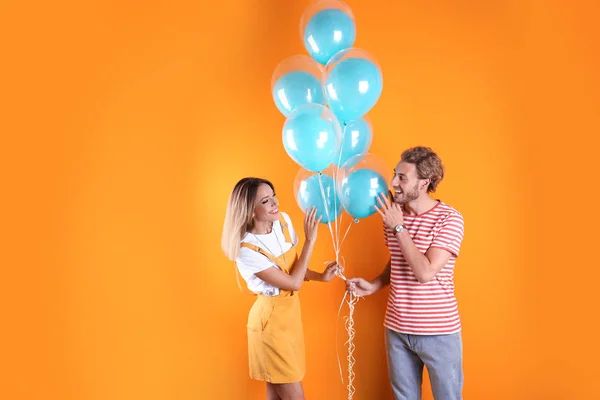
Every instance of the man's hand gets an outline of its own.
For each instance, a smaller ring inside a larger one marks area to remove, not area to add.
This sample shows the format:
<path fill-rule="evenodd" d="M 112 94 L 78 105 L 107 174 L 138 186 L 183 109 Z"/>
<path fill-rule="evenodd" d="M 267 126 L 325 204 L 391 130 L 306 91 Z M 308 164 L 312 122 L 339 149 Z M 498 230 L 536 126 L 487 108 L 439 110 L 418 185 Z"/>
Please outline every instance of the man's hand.
<path fill-rule="evenodd" d="M 395 202 L 390 203 L 389 199 L 387 197 L 384 193 L 381 193 L 377 200 L 379 207 L 375 206 L 376 211 L 381 215 L 383 223 L 386 227 L 390 229 L 394 229 L 398 225 L 403 225 L 403 216 L 402 205 Z"/>
<path fill-rule="evenodd" d="M 362 278 L 351 278 L 346 281 L 347 290 L 360 297 L 370 295 L 376 291 L 375 286 L 371 283 Z"/>

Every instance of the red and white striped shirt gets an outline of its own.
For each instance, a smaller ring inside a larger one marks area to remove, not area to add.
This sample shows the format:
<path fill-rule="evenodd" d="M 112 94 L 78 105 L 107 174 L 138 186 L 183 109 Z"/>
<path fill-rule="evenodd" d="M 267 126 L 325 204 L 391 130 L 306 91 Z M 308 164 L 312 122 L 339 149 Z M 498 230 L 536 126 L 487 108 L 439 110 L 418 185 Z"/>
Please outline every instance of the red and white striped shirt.
<path fill-rule="evenodd" d="M 384 324 L 387 328 L 404 334 L 427 335 L 450 334 L 461 331 L 461 323 L 454 291 L 454 268 L 464 233 L 464 223 L 462 215 L 454 209 L 441 201 L 430 210 L 420 215 L 404 215 L 404 225 L 417 248 L 424 254 L 431 248 L 444 249 L 451 253 L 450 259 L 435 277 L 426 283 L 419 283 L 402 253 L 393 230 L 384 228 L 385 242 L 391 254 L 390 290 Z"/>

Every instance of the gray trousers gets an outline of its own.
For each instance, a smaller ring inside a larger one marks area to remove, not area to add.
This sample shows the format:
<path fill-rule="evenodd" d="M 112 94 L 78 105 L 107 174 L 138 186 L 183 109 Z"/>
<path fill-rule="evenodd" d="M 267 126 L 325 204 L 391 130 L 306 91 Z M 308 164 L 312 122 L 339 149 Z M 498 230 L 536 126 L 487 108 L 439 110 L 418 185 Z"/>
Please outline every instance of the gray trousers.
<path fill-rule="evenodd" d="M 429 373 L 434 400 L 462 400 L 463 379 L 462 360 L 462 337 L 460 332 L 447 335 L 411 335 L 399 333 L 386 328 L 386 345 L 389 375 L 395 400 L 420 400 L 422 395 L 422 385 L 423 367 L 426 366 Z"/>

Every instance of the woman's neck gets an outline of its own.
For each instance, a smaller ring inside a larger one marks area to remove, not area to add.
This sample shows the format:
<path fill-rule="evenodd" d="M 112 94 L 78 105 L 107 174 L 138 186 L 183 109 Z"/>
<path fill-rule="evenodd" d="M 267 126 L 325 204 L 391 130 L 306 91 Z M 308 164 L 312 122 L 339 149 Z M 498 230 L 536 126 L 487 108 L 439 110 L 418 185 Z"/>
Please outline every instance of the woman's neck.
<path fill-rule="evenodd" d="M 273 222 L 269 221 L 255 221 L 251 230 L 251 233 L 256 234 L 268 234 L 272 232 Z"/>

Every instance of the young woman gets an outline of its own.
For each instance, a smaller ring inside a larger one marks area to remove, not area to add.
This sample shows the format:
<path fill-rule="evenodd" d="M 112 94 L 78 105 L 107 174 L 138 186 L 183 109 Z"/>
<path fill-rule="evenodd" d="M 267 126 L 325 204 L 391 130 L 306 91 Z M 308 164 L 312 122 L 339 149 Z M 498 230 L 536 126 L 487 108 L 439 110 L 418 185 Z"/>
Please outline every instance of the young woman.
<path fill-rule="evenodd" d="M 272 183 L 267 180 L 258 178 L 244 178 L 236 184 L 230 196 L 226 213 L 222 237 L 222 249 L 228 258 L 235 261 L 239 272 L 246 282 L 248 289 L 256 294 L 257 298 L 249 313 L 247 328 L 250 378 L 267 382 L 267 400 L 304 400 L 304 395 L 301 382 L 305 373 L 305 350 L 299 298 L 298 293 L 304 281 L 316 281 L 329 282 L 340 268 L 336 263 L 330 264 L 322 274 L 307 268 L 316 239 L 320 219 L 315 219 L 316 209 L 306 210 L 304 223 L 305 243 L 298 252 L 298 238 L 289 216 L 278 209 L 279 204 Z"/>

